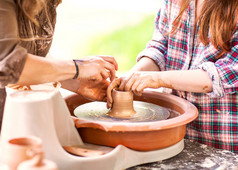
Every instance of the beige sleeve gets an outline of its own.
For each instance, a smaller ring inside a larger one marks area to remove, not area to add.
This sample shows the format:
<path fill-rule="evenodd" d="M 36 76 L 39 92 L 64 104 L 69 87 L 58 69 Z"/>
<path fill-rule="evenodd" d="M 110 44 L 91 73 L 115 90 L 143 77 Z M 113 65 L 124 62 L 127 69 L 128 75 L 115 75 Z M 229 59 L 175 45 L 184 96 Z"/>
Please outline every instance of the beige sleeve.
<path fill-rule="evenodd" d="M 18 32 L 18 27 L 16 9 L 16 5 L 14 1 L 15 0 L 0 0 L 0 88 L 3 88 L 8 84 L 17 82 L 19 78 L 25 63 L 25 60 L 27 52 L 25 48 L 24 48 L 19 45 Z"/>

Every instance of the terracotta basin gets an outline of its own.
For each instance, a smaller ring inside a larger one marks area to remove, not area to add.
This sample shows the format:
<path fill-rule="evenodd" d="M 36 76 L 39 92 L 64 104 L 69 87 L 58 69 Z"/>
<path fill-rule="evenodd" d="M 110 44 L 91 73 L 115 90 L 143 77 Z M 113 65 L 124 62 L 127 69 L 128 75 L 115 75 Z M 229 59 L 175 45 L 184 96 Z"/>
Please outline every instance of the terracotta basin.
<path fill-rule="evenodd" d="M 74 116 L 74 109 L 83 104 L 87 103 L 92 101 L 86 99 L 81 96 L 76 94 L 66 97 L 65 100 L 72 116 L 74 120 L 76 126 L 81 137 L 84 142 L 89 143 L 107 146 L 115 147 L 120 144 L 132 149 L 136 150 L 143 151 L 155 150 L 167 147 L 177 143 L 183 139 L 185 135 L 186 131 L 186 124 L 192 121 L 196 118 L 198 114 L 198 110 L 194 105 L 187 101 L 183 99 L 173 95 L 152 91 L 146 91 L 140 96 L 134 96 L 134 101 L 141 101 L 150 103 L 158 105 L 169 109 L 171 115 L 169 119 L 159 121 L 149 122 L 127 123 L 129 122 L 114 122 L 92 121 L 80 120 Z M 175 116 L 174 117 L 175 113 L 179 113 L 179 116 Z"/>

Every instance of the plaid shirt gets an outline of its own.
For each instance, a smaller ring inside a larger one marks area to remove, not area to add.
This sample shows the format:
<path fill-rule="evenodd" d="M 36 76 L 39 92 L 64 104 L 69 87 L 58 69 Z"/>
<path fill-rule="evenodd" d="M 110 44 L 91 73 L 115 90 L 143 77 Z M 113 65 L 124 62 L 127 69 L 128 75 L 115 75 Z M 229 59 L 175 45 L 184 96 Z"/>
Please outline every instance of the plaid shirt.
<path fill-rule="evenodd" d="M 181 25 L 176 34 L 172 35 L 167 34 L 171 29 L 172 23 L 178 14 L 180 9 L 178 1 L 172 0 L 164 0 L 158 13 L 155 22 L 155 29 L 153 38 L 147 45 L 146 49 L 138 55 L 138 60 L 144 56 L 148 56 L 155 61 L 162 71 L 171 70 L 185 70 L 202 69 L 208 73 L 213 83 L 213 91 L 210 93 L 193 93 L 181 91 L 165 89 L 166 92 L 170 91 L 170 92 L 191 102 L 199 109 L 199 117 L 194 121 L 187 125 L 187 130 L 186 137 L 193 140 L 218 148 L 229 150 L 238 153 L 238 92 L 237 94 L 238 86 L 238 24 L 231 39 L 232 47 L 231 52 L 223 55 L 220 59 L 216 59 L 217 54 L 219 54 L 220 50 L 215 49 L 211 43 L 206 46 L 200 42 L 198 37 L 199 25 L 196 33 L 194 28 L 195 18 L 195 0 L 192 0 L 188 8 L 183 15 L 181 22 Z"/>

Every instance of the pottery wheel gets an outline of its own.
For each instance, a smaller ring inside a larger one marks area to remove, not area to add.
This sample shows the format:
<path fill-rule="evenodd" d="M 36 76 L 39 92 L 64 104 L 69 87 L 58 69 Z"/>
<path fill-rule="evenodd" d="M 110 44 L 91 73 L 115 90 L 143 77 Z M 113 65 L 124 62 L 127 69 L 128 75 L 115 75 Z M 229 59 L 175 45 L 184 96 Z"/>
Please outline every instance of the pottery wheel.
<path fill-rule="evenodd" d="M 163 107 L 154 104 L 138 101 L 133 101 L 133 106 L 136 113 L 129 118 L 118 118 L 112 117 L 106 113 L 110 112 L 108 111 L 110 110 L 106 108 L 106 102 L 92 102 L 81 105 L 77 107 L 74 111 L 75 116 L 76 116 L 81 119 L 100 121 L 107 121 L 111 122 L 114 121 L 135 122 L 143 122 L 158 121 L 167 119 L 170 115 L 170 114 L 169 110 Z"/>

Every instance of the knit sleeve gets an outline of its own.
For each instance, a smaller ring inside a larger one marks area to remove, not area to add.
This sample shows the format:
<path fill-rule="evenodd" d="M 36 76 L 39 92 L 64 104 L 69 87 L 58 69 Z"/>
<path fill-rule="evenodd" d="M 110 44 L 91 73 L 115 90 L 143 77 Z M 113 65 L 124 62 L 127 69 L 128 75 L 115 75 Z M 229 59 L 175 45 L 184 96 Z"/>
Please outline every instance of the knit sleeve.
<path fill-rule="evenodd" d="M 8 84 L 17 82 L 23 69 L 27 52 L 24 48 L 19 45 L 18 30 L 17 18 L 16 13 L 16 5 L 14 1 L 12 0 L 1 0 L 0 3 L 0 88 L 3 88 Z"/>

